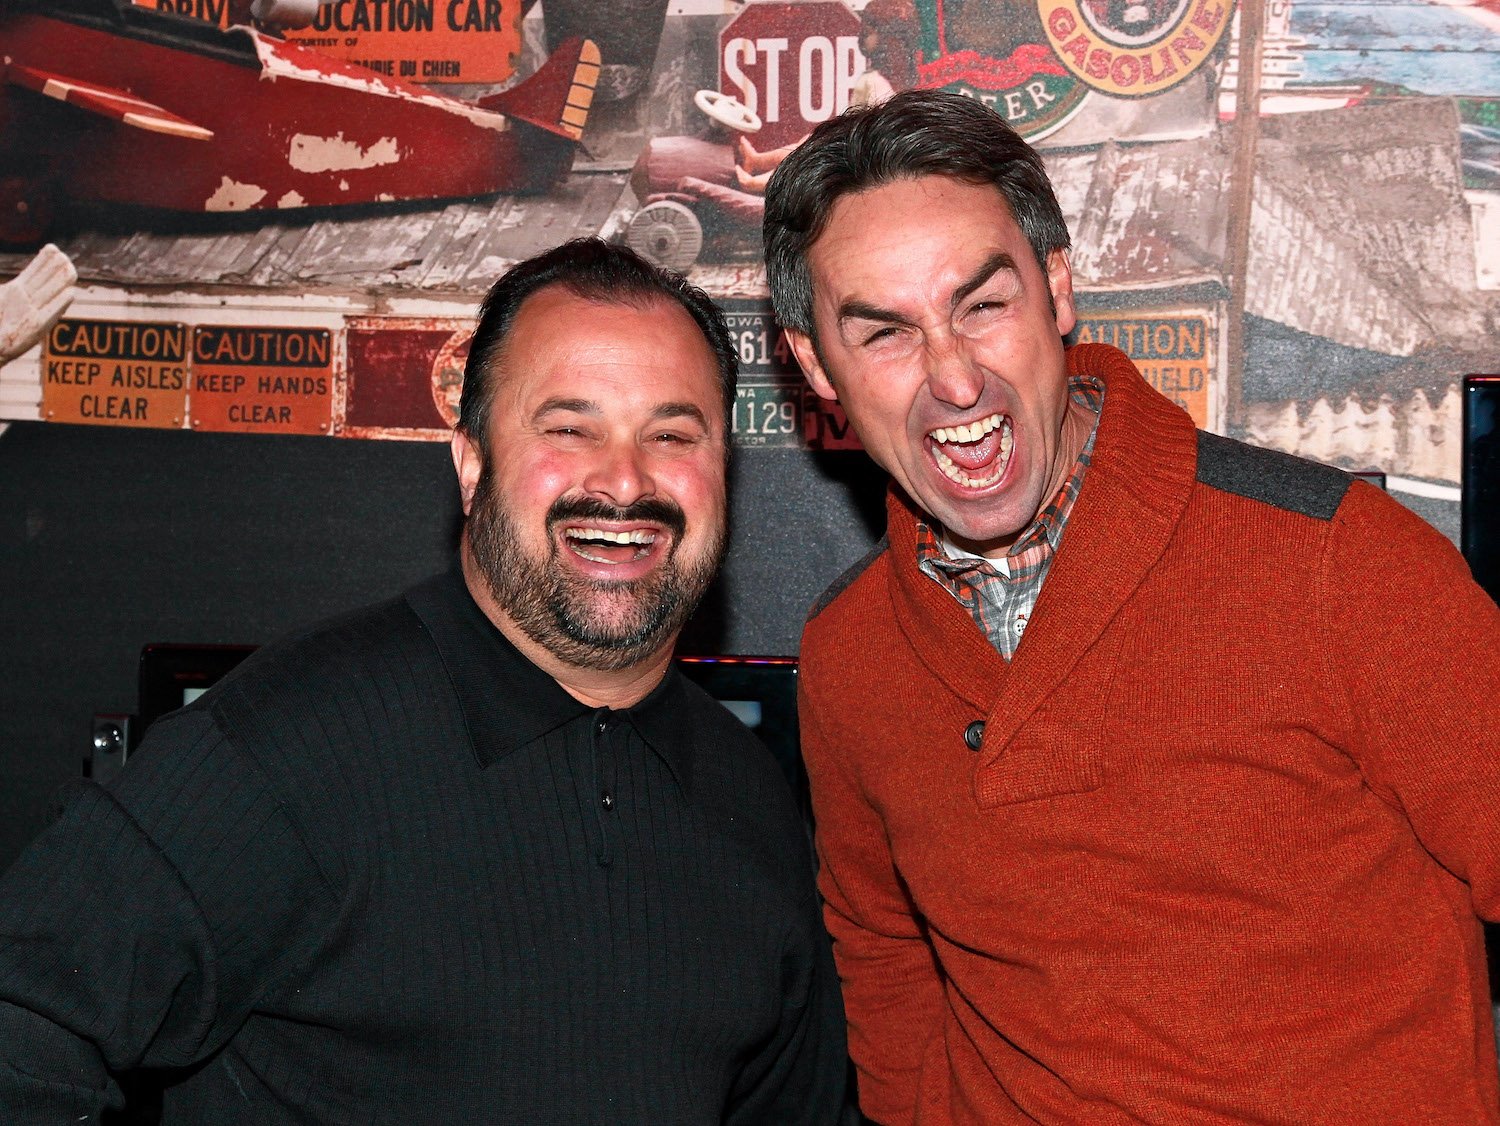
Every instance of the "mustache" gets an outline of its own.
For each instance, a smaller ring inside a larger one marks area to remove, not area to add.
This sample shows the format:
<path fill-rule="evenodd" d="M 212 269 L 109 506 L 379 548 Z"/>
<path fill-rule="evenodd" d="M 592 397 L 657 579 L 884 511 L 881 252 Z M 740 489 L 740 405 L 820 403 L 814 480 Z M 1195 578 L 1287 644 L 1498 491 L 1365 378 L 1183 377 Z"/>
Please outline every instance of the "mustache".
<path fill-rule="evenodd" d="M 667 498 L 647 497 L 622 508 L 596 498 L 560 497 L 548 508 L 546 522 L 550 528 L 559 523 L 591 519 L 616 522 L 647 521 L 665 526 L 679 538 L 685 533 L 686 515 L 679 505 Z"/>

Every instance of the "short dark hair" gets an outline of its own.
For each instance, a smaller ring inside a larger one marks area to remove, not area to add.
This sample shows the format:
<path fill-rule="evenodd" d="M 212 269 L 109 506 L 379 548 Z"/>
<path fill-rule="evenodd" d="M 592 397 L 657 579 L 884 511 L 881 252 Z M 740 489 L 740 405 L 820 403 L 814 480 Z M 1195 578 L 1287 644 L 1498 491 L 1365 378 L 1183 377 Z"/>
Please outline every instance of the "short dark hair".
<path fill-rule="evenodd" d="M 585 301 L 643 307 L 658 299 L 677 303 L 694 319 L 715 357 L 723 401 L 727 448 L 738 375 L 738 358 L 722 313 L 704 291 L 688 283 L 682 275 L 654 266 L 626 247 L 609 244 L 598 238 L 582 238 L 567 242 L 515 265 L 493 285 L 482 304 L 466 362 L 457 426 L 481 451 L 485 450 L 489 414 L 494 395 L 494 374 L 497 363 L 523 302 L 537 291 L 558 284 Z"/>
<path fill-rule="evenodd" d="M 899 180 L 939 175 L 999 190 L 1045 274 L 1050 253 L 1068 248 L 1071 240 L 1059 205 L 1039 155 L 996 113 L 975 99 L 935 89 L 900 92 L 880 105 L 853 108 L 821 125 L 780 163 L 766 189 L 763 229 L 769 286 L 774 310 L 782 325 L 813 336 L 812 285 L 808 255 L 839 198 Z"/>

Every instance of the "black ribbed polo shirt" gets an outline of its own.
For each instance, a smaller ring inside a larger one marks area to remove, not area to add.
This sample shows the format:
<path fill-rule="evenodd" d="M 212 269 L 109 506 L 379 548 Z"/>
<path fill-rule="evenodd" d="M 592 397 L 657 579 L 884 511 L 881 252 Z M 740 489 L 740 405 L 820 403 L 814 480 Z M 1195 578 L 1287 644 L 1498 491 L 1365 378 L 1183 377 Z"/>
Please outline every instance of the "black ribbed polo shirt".
<path fill-rule="evenodd" d="M 157 724 L 114 785 L 84 787 L 61 818 L 0 881 L 0 1118 L 9 1123 L 91 1121 L 113 1093 L 104 1068 L 175 1067 L 165 1098 L 166 1123 L 817 1123 L 837 1120 L 845 1075 L 843 1014 L 813 887 L 807 844 L 788 787 L 770 753 L 714 701 L 674 670 L 646 700 L 625 711 L 587 709 L 521 656 L 477 609 L 456 569 L 393 601 L 260 651 L 201 699 Z"/>

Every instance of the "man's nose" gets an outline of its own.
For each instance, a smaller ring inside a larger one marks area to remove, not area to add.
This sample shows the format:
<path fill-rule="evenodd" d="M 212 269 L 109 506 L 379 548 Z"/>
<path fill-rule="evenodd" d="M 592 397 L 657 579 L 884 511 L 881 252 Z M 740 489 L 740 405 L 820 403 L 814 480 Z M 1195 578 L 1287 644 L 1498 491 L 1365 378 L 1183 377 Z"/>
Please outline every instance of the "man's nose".
<path fill-rule="evenodd" d="M 929 338 L 927 346 L 927 380 L 930 391 L 936 399 L 957 409 L 966 410 L 978 403 L 984 391 L 984 373 L 962 338 L 949 332 Z"/>
<path fill-rule="evenodd" d="M 583 485 L 587 492 L 622 508 L 627 507 L 642 498 L 654 494 L 655 489 L 646 452 L 637 443 L 630 441 L 612 441 L 600 447 L 588 470 Z"/>

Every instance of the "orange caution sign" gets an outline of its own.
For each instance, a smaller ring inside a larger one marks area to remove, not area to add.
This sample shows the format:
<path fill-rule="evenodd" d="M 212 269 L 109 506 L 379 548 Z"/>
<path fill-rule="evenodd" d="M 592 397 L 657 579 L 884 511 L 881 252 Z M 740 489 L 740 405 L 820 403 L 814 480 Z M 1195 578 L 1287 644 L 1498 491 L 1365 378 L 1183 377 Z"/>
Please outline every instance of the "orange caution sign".
<path fill-rule="evenodd" d="M 186 326 L 168 323 L 62 319 L 53 326 L 44 341 L 42 358 L 43 416 L 47 421 L 136 427 L 181 428 L 184 420 L 188 379 Z"/>
<path fill-rule="evenodd" d="M 283 327 L 206 325 L 194 329 L 190 413 L 194 430 L 269 433 L 328 434 L 332 425 L 334 380 L 333 375 L 331 334 L 325 329 Z"/>

